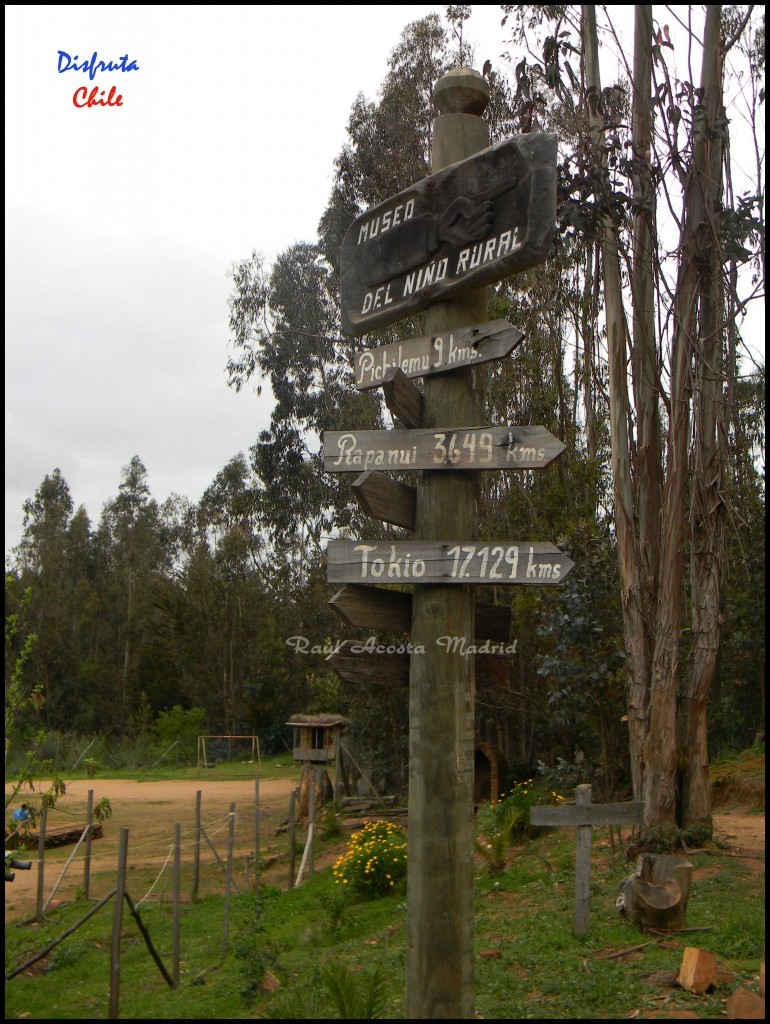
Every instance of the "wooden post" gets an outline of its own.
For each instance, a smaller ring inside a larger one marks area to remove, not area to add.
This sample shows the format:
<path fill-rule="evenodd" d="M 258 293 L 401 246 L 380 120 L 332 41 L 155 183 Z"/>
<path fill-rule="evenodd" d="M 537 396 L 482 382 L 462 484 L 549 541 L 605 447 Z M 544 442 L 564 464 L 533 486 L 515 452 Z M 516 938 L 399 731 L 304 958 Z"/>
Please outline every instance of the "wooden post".
<path fill-rule="evenodd" d="M 84 897 L 87 901 L 90 897 L 90 878 L 91 856 L 92 831 L 93 813 L 93 791 L 91 788 L 87 793 L 86 825 L 87 831 L 84 860 L 84 868 L 83 883 Z"/>
<path fill-rule="evenodd" d="M 472 1019 L 475 1013 L 475 996 L 473 972 L 473 872 L 474 658 L 450 653 L 436 644 L 439 636 L 475 637 L 472 588 L 464 584 L 415 586 L 412 607 L 412 642 L 427 652 L 410 658 L 408 883 L 406 985 L 406 1019 Z M 434 122 L 433 173 L 489 146 L 487 125 L 480 117 L 490 96 L 486 81 L 472 69 L 456 69 L 443 76 L 435 86 L 434 101 L 441 113 Z M 476 539 L 478 527 L 477 474 L 445 470 L 422 473 L 417 495 L 416 540 Z M 424 379 L 423 428 L 479 425 L 482 419 L 475 384 L 477 369 L 463 368 Z M 436 302 L 426 310 L 427 335 L 487 321 L 487 286 L 466 292 L 453 301 Z"/>
<path fill-rule="evenodd" d="M 308 812 L 307 843 L 309 848 L 308 853 L 308 873 L 309 877 L 314 877 L 314 846 L 315 802 L 315 796 L 314 773 L 311 773 L 311 784 L 309 788 L 308 800 L 309 800 Z"/>
<path fill-rule="evenodd" d="M 588 932 L 590 901 L 591 836 L 591 825 L 579 825 L 576 830 L 577 834 L 575 889 L 574 930 L 576 935 L 582 936 Z M 584 806 L 591 804 L 591 785 L 581 784 L 576 787 L 575 793 L 576 805 Z"/>
<path fill-rule="evenodd" d="M 289 846 L 289 866 L 288 889 L 294 888 L 296 857 L 295 811 L 295 806 L 297 794 L 297 790 L 292 790 L 290 797 L 289 820 L 288 830 Z"/>
<path fill-rule="evenodd" d="M 47 816 L 47 805 L 44 803 L 42 807 L 38 828 L 38 865 L 36 901 L 36 913 L 35 917 L 37 921 L 41 921 L 43 916 L 44 876 L 45 852 L 45 840 Z"/>
<path fill-rule="evenodd" d="M 112 925 L 109 1012 L 109 1019 L 117 1019 L 119 1015 L 120 961 L 120 943 L 126 882 L 128 837 L 129 831 L 126 827 L 120 829 L 117 873 Z"/>
<path fill-rule="evenodd" d="M 255 833 L 255 883 L 254 888 L 258 891 L 260 879 L 260 859 L 261 855 L 260 846 L 260 808 L 259 785 L 259 777 L 255 777 L 255 817 L 254 821 Z"/>
<path fill-rule="evenodd" d="M 193 901 L 197 901 L 199 888 L 200 861 L 201 833 L 201 798 L 202 794 L 200 790 L 196 792 L 195 813 L 194 848 L 193 871 L 193 876 L 191 898 Z"/>
<path fill-rule="evenodd" d="M 222 954 L 226 951 L 229 928 L 229 908 L 232 879 L 233 854 L 234 838 L 235 808 L 235 804 L 231 803 L 229 809 L 228 836 L 227 855 L 225 877 L 225 889 L 223 923 Z"/>
<path fill-rule="evenodd" d="M 178 988 L 180 979 L 180 895 L 181 873 L 181 823 L 174 823 L 173 857 L 173 884 L 172 907 L 172 974 L 174 986 Z"/>

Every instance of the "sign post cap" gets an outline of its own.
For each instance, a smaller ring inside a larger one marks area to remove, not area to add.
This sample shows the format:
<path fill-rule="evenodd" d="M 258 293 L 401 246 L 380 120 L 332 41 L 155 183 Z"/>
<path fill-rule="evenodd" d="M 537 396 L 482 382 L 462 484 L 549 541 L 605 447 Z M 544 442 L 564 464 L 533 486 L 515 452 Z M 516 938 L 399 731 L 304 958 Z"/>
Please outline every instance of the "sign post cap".
<path fill-rule="evenodd" d="M 489 87 L 486 80 L 472 68 L 463 67 L 450 70 L 436 82 L 433 94 L 433 102 L 442 114 L 461 113 L 481 115 L 486 108 L 489 101 Z"/>

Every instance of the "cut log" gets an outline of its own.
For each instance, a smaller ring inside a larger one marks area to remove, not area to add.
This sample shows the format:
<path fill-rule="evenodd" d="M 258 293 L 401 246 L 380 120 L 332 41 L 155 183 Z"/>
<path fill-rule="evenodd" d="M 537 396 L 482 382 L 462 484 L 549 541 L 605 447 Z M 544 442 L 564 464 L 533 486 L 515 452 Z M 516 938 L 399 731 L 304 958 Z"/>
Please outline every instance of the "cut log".
<path fill-rule="evenodd" d="M 323 765 L 304 764 L 301 775 L 299 805 L 297 811 L 297 819 L 307 819 L 309 812 L 309 792 L 311 784 L 314 789 L 314 805 L 316 815 L 323 805 L 333 799 L 334 794 L 332 784 L 327 771 Z"/>
<path fill-rule="evenodd" d="M 727 1000 L 726 1011 L 728 1019 L 765 1019 L 765 998 L 740 986 Z"/>
<path fill-rule="evenodd" d="M 76 825 L 72 825 L 55 828 L 46 828 L 44 846 L 49 848 L 77 843 L 86 828 L 84 822 Z M 5 846 L 9 849 L 25 848 L 30 849 L 37 848 L 39 840 L 39 834 L 36 830 L 32 829 L 24 833 L 6 833 Z M 91 837 L 94 839 L 103 837 L 103 824 L 95 822 L 92 826 Z"/>
<path fill-rule="evenodd" d="M 677 981 L 681 987 L 696 994 L 703 994 L 711 987 L 717 984 L 718 977 L 716 957 L 712 952 L 694 947 L 685 947 L 682 962 Z"/>
<path fill-rule="evenodd" d="M 673 930 L 684 928 L 686 909 L 689 898 L 692 872 L 693 868 L 691 863 L 679 857 L 642 854 L 637 861 L 636 871 L 621 882 L 622 908 L 639 924 L 645 927 Z"/>

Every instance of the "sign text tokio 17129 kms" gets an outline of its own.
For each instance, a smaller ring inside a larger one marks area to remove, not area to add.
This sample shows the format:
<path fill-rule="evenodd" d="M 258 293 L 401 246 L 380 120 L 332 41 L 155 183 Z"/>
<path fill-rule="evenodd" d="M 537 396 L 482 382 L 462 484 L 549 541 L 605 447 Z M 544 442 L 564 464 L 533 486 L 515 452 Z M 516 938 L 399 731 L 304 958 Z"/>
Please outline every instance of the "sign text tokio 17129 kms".
<path fill-rule="evenodd" d="M 359 216 L 346 233 L 341 252 L 341 308 L 343 328 L 351 334 L 361 334 L 422 310 L 433 302 L 492 283 L 545 261 L 556 221 L 556 173 L 557 139 L 555 134 L 535 133 L 511 137 L 466 159 L 442 169 Z"/>
<path fill-rule="evenodd" d="M 461 541 L 418 541 L 376 542 L 331 540 L 327 547 L 327 581 L 334 583 L 377 583 L 382 584 L 425 583 L 458 584 L 469 583 L 549 585 L 560 584 L 575 564 L 553 544 L 537 542 L 482 541 L 470 543 Z"/>
<path fill-rule="evenodd" d="M 343 431 L 328 431 L 323 434 L 324 470 L 333 473 L 399 470 L 432 470 L 455 469 L 483 471 L 505 469 L 526 470 L 543 468 L 563 452 L 565 446 L 543 426 L 487 427 Z"/>

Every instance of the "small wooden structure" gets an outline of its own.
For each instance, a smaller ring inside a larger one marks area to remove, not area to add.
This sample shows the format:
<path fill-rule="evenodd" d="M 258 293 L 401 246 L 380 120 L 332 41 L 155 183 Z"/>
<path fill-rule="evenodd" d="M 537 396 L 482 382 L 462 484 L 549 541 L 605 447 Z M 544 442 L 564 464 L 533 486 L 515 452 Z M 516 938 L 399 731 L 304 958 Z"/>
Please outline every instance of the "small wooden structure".
<path fill-rule="evenodd" d="M 297 713 L 286 723 L 294 729 L 293 756 L 295 760 L 317 764 L 328 764 L 336 762 L 339 756 L 339 743 L 346 721 L 343 716 L 336 714 L 301 715 Z"/>
<path fill-rule="evenodd" d="M 343 716 L 335 714 L 302 715 L 297 713 L 286 723 L 294 729 L 293 748 L 293 758 L 302 763 L 298 814 L 301 819 L 309 815 L 309 788 L 313 786 L 315 807 L 319 808 L 338 793 L 340 773 L 342 769 L 342 733 L 347 720 Z M 328 765 L 334 765 L 334 785 L 329 777 Z"/>

